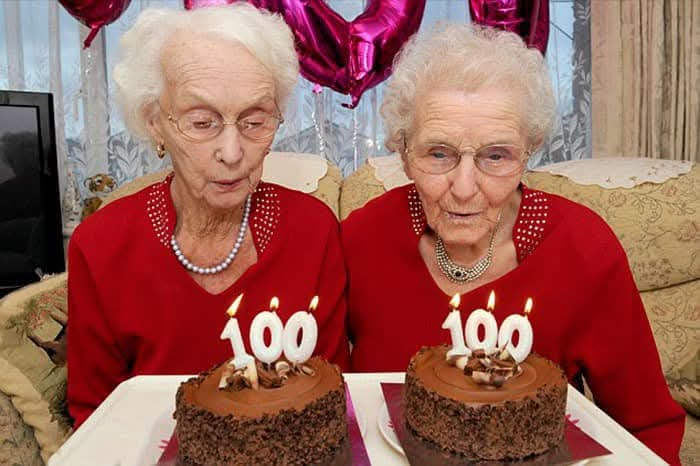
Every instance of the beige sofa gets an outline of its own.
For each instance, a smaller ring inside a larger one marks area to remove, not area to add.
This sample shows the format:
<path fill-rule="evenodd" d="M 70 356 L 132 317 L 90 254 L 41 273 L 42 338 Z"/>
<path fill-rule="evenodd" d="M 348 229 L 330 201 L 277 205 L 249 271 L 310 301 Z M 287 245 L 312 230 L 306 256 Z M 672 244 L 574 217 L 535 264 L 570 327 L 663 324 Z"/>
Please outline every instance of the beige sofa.
<path fill-rule="evenodd" d="M 644 184 L 631 188 L 606 189 L 578 184 L 565 177 L 540 172 L 526 174 L 526 183 L 532 187 L 561 194 L 591 207 L 605 218 L 619 237 L 628 254 L 635 278 L 650 319 L 665 372 L 673 395 L 689 412 L 682 454 L 684 464 L 700 464 L 700 324 L 700 167 L 696 166 L 689 173 L 658 184 Z M 65 409 L 65 402 L 64 325 L 67 320 L 65 273 L 24 288 L 0 300 L 0 464 L 42 465 L 70 434 L 70 422 Z M 338 168 L 312 156 L 273 153 L 266 162 L 263 178 L 311 193 L 321 199 L 341 218 L 390 187 L 403 183 L 398 160 L 385 159 L 374 166 L 366 164 L 343 181 Z M 133 192 L 164 177 L 164 172 L 145 176 L 116 190 L 106 202 Z M 583 168 L 594 167 L 598 160 L 583 161 Z"/>

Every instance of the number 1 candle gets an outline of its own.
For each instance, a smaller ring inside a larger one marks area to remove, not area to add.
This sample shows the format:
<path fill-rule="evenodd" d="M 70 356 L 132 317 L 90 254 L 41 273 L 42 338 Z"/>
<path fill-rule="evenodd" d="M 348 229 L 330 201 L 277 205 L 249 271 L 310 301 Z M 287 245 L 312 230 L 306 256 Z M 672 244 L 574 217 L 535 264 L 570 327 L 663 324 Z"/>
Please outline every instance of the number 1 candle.
<path fill-rule="evenodd" d="M 457 292 L 452 298 L 450 302 L 450 306 L 452 310 L 445 319 L 442 325 L 442 329 L 448 329 L 450 332 L 452 343 L 452 348 L 447 352 L 446 357 L 459 356 L 464 355 L 468 356 L 472 353 L 465 344 L 460 311 L 459 312 L 460 296 Z"/>
<path fill-rule="evenodd" d="M 231 343 L 234 354 L 234 358 L 232 363 L 237 369 L 245 367 L 249 362 L 255 360 L 252 356 L 246 352 L 245 347 L 237 320 L 235 316 L 243 296 L 241 293 L 234 301 L 228 309 L 227 312 L 229 319 L 220 336 L 221 340 L 229 339 Z"/>

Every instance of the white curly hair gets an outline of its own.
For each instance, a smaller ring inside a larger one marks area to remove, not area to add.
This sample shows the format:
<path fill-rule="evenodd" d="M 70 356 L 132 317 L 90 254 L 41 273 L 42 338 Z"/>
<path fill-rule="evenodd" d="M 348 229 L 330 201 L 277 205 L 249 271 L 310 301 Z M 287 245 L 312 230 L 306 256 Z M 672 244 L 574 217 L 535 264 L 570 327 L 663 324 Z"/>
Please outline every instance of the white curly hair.
<path fill-rule="evenodd" d="M 132 28 L 125 32 L 120 41 L 120 58 L 114 69 L 113 74 L 117 89 L 117 101 L 127 126 L 133 134 L 144 139 L 150 139 L 143 110 L 158 99 L 164 87 L 164 79 L 160 62 L 162 48 L 171 35 L 184 31 L 200 32 L 213 35 L 219 39 L 243 45 L 270 73 L 274 80 L 277 104 L 282 111 L 298 80 L 299 68 L 292 32 L 280 16 L 256 8 L 245 2 L 238 2 L 230 5 L 206 7 L 190 11 L 170 9 L 147 9 L 141 12 Z"/>
<path fill-rule="evenodd" d="M 414 121 L 416 105 L 421 97 L 433 90 L 456 90 L 472 92 L 484 87 L 497 86 L 513 89 L 522 96 L 522 110 L 527 113 L 520 118 L 524 125 L 530 150 L 534 151 L 542 144 L 550 129 L 555 113 L 555 103 L 549 74 L 543 57 L 537 49 L 528 48 L 519 36 L 513 33 L 492 28 L 463 24 L 438 22 L 427 32 L 419 32 L 406 43 L 394 63 L 393 73 L 386 86 L 380 111 L 385 125 L 387 149 L 400 152 L 403 148 L 402 131 L 409 135 Z"/>

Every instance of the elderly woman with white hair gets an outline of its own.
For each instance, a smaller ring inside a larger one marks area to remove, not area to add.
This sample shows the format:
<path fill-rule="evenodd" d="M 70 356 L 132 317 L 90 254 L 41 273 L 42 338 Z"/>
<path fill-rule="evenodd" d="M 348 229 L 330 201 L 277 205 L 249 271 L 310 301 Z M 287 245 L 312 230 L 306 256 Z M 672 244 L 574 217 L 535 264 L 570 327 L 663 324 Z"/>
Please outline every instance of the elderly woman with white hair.
<path fill-rule="evenodd" d="M 151 141 L 159 158 L 170 156 L 174 172 L 164 180 L 103 208 L 80 225 L 70 241 L 69 256 L 68 406 L 77 428 L 119 383 L 138 374 L 196 374 L 232 356 L 230 341 L 219 338 L 228 320 L 226 310 L 238 295 L 245 294 L 236 317 L 244 336 L 257 312 L 268 309 L 274 295 L 281 301 L 277 313 L 284 322 L 294 312 L 307 308 L 314 294 L 321 299 L 314 313 L 319 329 L 316 353 L 346 367 L 348 359 L 344 299 L 345 275 L 336 217 L 323 203 L 311 196 L 261 181 L 262 164 L 282 119 L 282 110 L 298 78 L 298 64 L 291 32 L 282 19 L 242 2 L 227 6 L 203 8 L 193 11 L 145 10 L 121 40 L 122 58 L 113 71 L 123 112 L 131 131 Z"/>
<path fill-rule="evenodd" d="M 386 89 L 381 112 L 386 124 L 388 148 L 401 154 L 410 185 L 391 190 L 350 215 L 340 226 L 349 279 L 348 302 L 351 368 L 356 371 L 403 371 L 421 346 L 448 343 L 451 335 L 441 327 L 449 312 L 449 297 L 459 293 L 464 319 L 472 309 L 485 308 L 491 289 L 497 297 L 493 315 L 499 325 L 509 314 L 520 314 L 528 297 L 535 301 L 529 320 L 534 332 L 534 351 L 560 364 L 572 384 L 581 389 L 585 378 L 599 406 L 669 462 L 676 463 L 684 426 L 684 411 L 672 400 L 665 382 L 650 327 L 623 250 L 611 229 L 591 210 L 558 196 L 528 188 L 520 181 L 530 154 L 542 146 L 554 115 L 554 100 L 545 63 L 538 50 L 528 49 L 516 34 L 466 25 L 443 24 L 433 31 L 413 38 L 402 51 Z"/>

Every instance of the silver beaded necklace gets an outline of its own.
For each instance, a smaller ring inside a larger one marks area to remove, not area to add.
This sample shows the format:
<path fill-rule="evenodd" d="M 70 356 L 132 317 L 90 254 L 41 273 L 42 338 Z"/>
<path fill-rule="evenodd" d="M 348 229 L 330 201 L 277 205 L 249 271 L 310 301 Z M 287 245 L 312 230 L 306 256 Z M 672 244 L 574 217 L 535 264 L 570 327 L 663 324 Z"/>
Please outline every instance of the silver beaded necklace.
<path fill-rule="evenodd" d="M 188 270 L 198 274 L 210 275 L 219 273 L 228 268 L 235 258 L 243 242 L 248 225 L 251 206 L 252 195 L 248 195 L 246 199 L 243 214 L 239 231 L 232 250 L 221 263 L 210 267 L 200 267 L 190 262 L 184 255 L 180 249 L 174 234 L 172 235 L 170 243 L 171 247 L 179 262 Z"/>
<path fill-rule="evenodd" d="M 463 283 L 475 280 L 481 276 L 491 266 L 493 255 L 493 250 L 495 235 L 501 220 L 500 212 L 491 235 L 488 248 L 486 255 L 479 260 L 471 267 L 467 268 L 453 262 L 449 257 L 445 249 L 442 239 L 438 235 L 436 241 L 435 252 L 438 265 L 443 274 L 451 281 L 455 283 Z"/>

